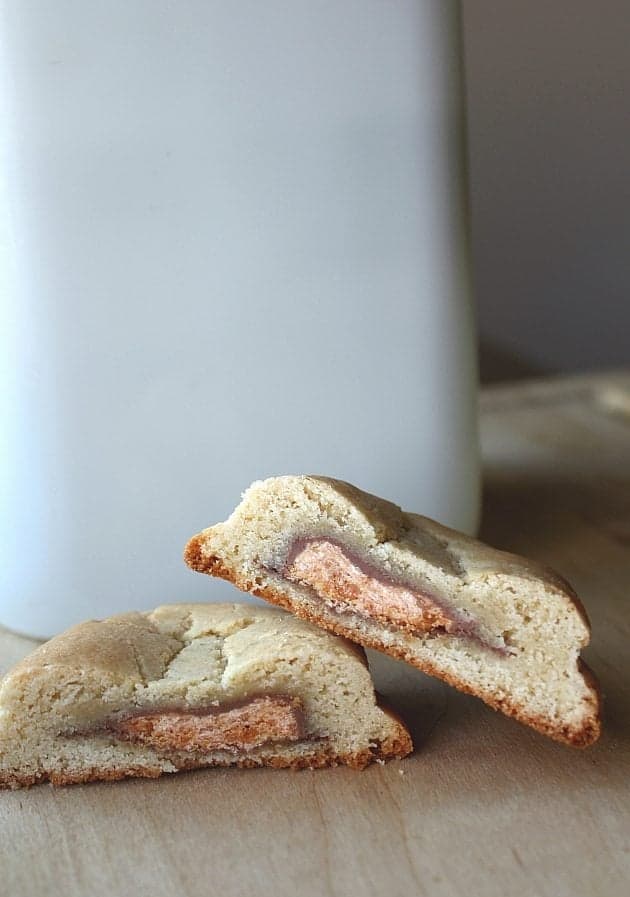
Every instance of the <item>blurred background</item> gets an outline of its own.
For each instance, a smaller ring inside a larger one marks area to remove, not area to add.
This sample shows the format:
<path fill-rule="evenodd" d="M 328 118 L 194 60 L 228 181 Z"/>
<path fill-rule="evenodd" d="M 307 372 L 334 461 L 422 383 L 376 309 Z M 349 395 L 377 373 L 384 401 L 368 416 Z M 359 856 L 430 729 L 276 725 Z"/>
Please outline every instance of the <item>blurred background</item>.
<path fill-rule="evenodd" d="M 630 366 L 630 277 L 629 170 L 630 22 L 628 0 L 510 0 L 345 0 L 340 4 L 295 0 L 240 0 L 236 5 L 190 0 L 184 12 L 169 0 L 111 0 L 102 7 L 73 0 L 6 1 L 0 37 L 0 67 L 5 66 L 3 187 L 7 252 L 11 302 L 0 307 L 0 361 L 8 448 L 0 460 L 0 622 L 40 636 L 91 615 L 166 602 L 173 594 L 204 601 L 208 585 L 187 575 L 180 550 L 192 533 L 228 514 L 244 485 L 275 472 L 322 470 L 469 532 L 476 530 L 479 500 L 475 344 L 471 323 L 462 208 L 459 4 L 462 8 L 474 273 L 483 382 Z"/>
<path fill-rule="evenodd" d="M 481 372 L 484 382 L 540 373 L 619 367 L 630 365 L 630 104 L 630 6 L 623 0 L 556 0 L 552 3 L 528 0 L 463 0 L 468 112 L 474 270 L 481 342 Z"/>

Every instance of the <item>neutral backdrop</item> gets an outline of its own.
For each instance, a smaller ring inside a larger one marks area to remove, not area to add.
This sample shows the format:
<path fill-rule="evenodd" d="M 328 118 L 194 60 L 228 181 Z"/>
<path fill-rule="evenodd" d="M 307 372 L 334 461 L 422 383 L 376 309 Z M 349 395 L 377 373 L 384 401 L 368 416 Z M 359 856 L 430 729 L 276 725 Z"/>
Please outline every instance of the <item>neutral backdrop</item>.
<path fill-rule="evenodd" d="M 463 0 L 473 234 L 473 259 L 482 348 L 482 375 L 487 379 L 538 371 L 575 370 L 630 365 L 630 2 L 622 0 Z"/>

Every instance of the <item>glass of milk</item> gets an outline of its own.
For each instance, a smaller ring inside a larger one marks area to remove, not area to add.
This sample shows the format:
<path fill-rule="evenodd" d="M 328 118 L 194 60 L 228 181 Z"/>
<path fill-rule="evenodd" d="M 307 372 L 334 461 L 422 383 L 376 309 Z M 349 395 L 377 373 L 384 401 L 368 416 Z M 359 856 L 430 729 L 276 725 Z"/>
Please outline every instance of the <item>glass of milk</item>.
<path fill-rule="evenodd" d="M 74 0 L 0 0 L 1 204 L 0 409 L 0 624 L 43 637 L 85 618 L 176 601 L 239 600 L 233 588 L 189 572 L 180 557 L 188 536 L 227 515 L 251 480 L 284 473 L 317 473 L 338 477 L 459 528 L 475 530 L 478 507 L 474 348 L 467 262 L 458 4 L 449 0 L 343 0 L 327 4 L 308 0 L 188 0 L 110 0 L 102 5 Z"/>

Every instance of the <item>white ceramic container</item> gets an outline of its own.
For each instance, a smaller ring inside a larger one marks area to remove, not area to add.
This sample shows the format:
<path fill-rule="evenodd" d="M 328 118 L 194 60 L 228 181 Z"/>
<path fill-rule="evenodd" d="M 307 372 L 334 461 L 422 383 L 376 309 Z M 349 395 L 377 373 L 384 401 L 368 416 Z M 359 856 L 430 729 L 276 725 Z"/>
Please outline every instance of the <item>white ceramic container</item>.
<path fill-rule="evenodd" d="M 227 515 L 250 480 L 284 472 L 318 472 L 342 478 L 458 527 L 474 531 L 478 508 L 474 348 L 466 251 L 458 4 L 449 0 L 338 0 L 234 0 L 107 0 L 2 0 L 0 76 L 2 217 L 0 569 L 0 623 L 29 634 L 48 635 L 84 618 L 175 601 L 237 598 L 233 589 L 186 570 L 180 555 L 189 535 Z"/>

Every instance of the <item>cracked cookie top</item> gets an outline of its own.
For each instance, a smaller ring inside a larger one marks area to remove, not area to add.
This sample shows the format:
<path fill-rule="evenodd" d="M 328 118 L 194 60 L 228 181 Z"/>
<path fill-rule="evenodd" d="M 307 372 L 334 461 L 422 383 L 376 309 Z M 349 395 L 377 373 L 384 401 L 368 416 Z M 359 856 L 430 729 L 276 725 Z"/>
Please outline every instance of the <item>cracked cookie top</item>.
<path fill-rule="evenodd" d="M 133 709 L 142 710 L 153 707 L 183 709 L 206 707 L 248 699 L 258 694 L 299 695 L 306 685 L 297 674 L 310 666 L 314 655 L 321 664 L 365 660 L 359 648 L 279 611 L 242 604 L 186 604 L 164 606 L 147 613 L 132 612 L 100 621 L 84 622 L 46 643 L 13 668 L 0 685 L 0 723 L 10 707 L 15 727 L 41 706 L 52 723 L 65 730 L 82 729 Z M 56 692 L 49 691 L 54 680 Z"/>

